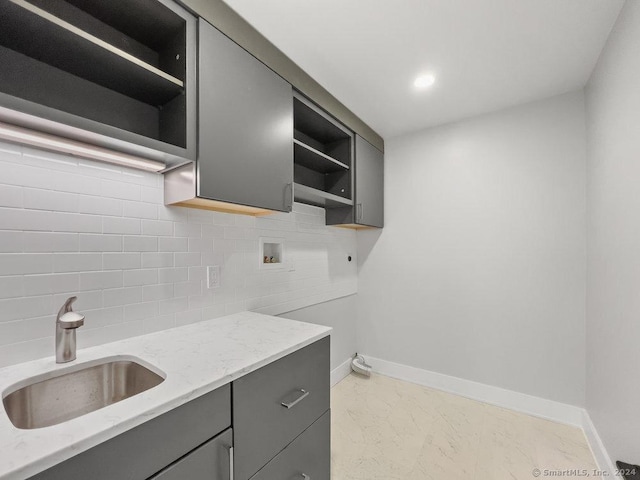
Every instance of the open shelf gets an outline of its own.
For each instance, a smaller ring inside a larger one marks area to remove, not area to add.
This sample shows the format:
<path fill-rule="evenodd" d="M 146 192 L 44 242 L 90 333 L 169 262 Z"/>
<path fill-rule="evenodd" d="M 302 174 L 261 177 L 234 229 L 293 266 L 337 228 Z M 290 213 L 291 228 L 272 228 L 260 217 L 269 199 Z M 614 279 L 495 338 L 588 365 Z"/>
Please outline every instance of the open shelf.
<path fill-rule="evenodd" d="M 318 150 L 294 138 L 294 146 L 295 162 L 305 167 L 322 173 L 326 173 L 347 170 L 351 167 Z"/>
<path fill-rule="evenodd" d="M 3 33 L 1 39 L 4 46 L 47 64 L 151 105 L 162 105 L 183 92 L 184 82 L 152 65 L 55 15 L 25 0 L 10 0 L 2 7 Z M 69 17 L 71 8 L 78 19 L 88 15 L 75 7 L 62 2 L 51 2 L 60 9 L 65 4 L 64 10 Z M 103 31 L 107 28 L 102 26 Z"/>
<path fill-rule="evenodd" d="M 353 151 L 353 133 L 320 108 L 298 92 L 294 92 L 294 197 L 298 201 L 328 208 L 342 207 L 352 205 L 352 177 L 351 170 Z"/>
<path fill-rule="evenodd" d="M 129 153 L 152 157 L 168 164 L 195 159 L 196 81 L 196 18 L 181 6 L 168 0 L 129 0 L 122 2 L 99 0 L 1 0 L 0 8 L 0 60 L 4 72 L 0 79 L 0 102 L 2 121 L 80 140 Z"/>
<path fill-rule="evenodd" d="M 338 207 L 351 206 L 353 205 L 353 201 L 328 192 L 297 183 L 294 183 L 294 199 L 300 202 L 323 207 Z"/>

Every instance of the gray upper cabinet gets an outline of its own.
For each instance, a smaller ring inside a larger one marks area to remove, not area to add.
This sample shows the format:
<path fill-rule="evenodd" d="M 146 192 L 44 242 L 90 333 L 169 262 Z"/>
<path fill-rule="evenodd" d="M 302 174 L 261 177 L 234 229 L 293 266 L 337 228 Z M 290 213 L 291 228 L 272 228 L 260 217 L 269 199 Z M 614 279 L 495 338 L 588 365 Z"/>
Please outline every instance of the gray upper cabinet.
<path fill-rule="evenodd" d="M 355 190 L 354 207 L 344 207 L 326 209 L 326 220 L 328 225 L 334 225 L 352 228 L 362 228 L 373 227 L 382 228 L 384 224 L 384 153 L 356 134 L 355 145 L 355 160 L 354 164 Z"/>
<path fill-rule="evenodd" d="M 383 228 L 384 220 L 384 154 L 360 136 L 356 136 L 356 149 L 355 200 L 355 215 L 354 222 L 358 225 Z"/>
<path fill-rule="evenodd" d="M 196 157 L 196 17 L 171 0 L 132 0 L 125 2 L 107 2 L 96 0 L 7 0 L 0 2 L 0 61 L 4 67 L 0 79 L 0 121 L 43 132 L 154 160 L 162 165 L 174 165 Z"/>
<path fill-rule="evenodd" d="M 293 98 L 290 84 L 205 21 L 200 19 L 199 70 L 199 147 L 197 167 L 197 195 L 201 198 L 271 210 L 289 212 L 292 208 L 293 156 Z"/>

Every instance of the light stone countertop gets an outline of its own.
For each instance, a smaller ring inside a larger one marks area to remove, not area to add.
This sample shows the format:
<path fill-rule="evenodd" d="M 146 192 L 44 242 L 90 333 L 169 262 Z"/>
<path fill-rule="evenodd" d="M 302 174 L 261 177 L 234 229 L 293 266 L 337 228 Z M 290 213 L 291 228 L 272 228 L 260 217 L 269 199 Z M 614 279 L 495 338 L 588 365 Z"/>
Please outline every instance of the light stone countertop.
<path fill-rule="evenodd" d="M 0 479 L 22 480 L 27 478 L 204 394 L 214 390 L 242 376 L 330 334 L 332 328 L 249 312 L 236 314 L 77 351 L 77 361 L 58 365 L 53 356 L 0 369 L 0 389 L 1 393 L 17 390 L 13 386 L 33 377 L 47 373 L 51 377 L 62 372 L 77 370 L 87 363 L 98 364 L 100 359 L 136 357 L 142 364 L 166 375 L 165 381 L 151 389 L 125 400 L 58 425 L 38 429 L 22 430 L 14 427 L 2 407 L 0 414 Z M 52 327 L 52 355 L 54 341 Z"/>

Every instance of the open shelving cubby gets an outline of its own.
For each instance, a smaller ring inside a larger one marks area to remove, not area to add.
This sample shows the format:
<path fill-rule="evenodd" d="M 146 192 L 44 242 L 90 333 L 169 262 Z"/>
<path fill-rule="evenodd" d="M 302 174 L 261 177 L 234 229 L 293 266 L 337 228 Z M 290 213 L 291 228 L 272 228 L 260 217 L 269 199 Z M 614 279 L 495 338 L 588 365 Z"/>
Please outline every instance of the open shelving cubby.
<path fill-rule="evenodd" d="M 294 92 L 294 198 L 298 201 L 327 208 L 352 205 L 352 179 L 351 170 L 353 154 L 353 134 L 301 94 Z"/>
<path fill-rule="evenodd" d="M 0 79 L 1 105 L 41 117 L 68 124 L 101 134 L 118 136 L 116 129 L 142 136 L 150 141 L 145 146 L 162 150 L 163 143 L 171 153 L 187 149 L 187 90 L 189 86 L 187 62 L 187 33 L 189 14 L 176 5 L 176 10 L 157 0 L 134 0 L 126 2 L 106 2 L 102 0 L 4 0 L 0 6 L 0 58 L 4 72 Z"/>

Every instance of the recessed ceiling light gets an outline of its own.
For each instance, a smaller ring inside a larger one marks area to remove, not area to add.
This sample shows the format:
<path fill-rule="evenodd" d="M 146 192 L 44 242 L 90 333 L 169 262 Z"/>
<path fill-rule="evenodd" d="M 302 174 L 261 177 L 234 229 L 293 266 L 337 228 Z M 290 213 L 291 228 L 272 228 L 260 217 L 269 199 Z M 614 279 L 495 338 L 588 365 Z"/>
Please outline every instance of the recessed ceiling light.
<path fill-rule="evenodd" d="M 425 74 L 417 77 L 414 82 L 414 86 L 418 89 L 426 89 L 434 85 L 436 80 L 434 74 Z"/>

